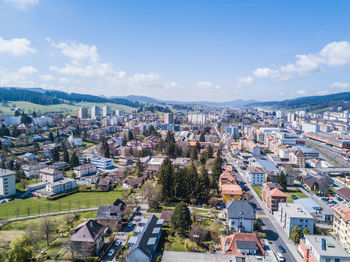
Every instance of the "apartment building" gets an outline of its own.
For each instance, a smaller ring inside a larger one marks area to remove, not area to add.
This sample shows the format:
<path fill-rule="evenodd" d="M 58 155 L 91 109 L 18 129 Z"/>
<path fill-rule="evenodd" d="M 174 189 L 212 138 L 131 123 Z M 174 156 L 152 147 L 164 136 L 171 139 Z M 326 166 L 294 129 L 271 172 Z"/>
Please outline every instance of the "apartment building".
<path fill-rule="evenodd" d="M 48 182 L 52 183 L 62 179 L 63 177 L 63 172 L 51 167 L 47 167 L 42 169 L 39 171 L 40 180 L 43 182 Z"/>
<path fill-rule="evenodd" d="M 74 168 L 74 173 L 75 173 L 77 178 L 79 178 L 83 176 L 92 175 L 96 174 L 97 170 L 97 169 L 96 165 L 89 163 L 87 163 Z"/>
<path fill-rule="evenodd" d="M 78 118 L 83 119 L 87 119 L 88 117 L 88 108 L 84 107 L 80 107 L 79 109 L 78 107 L 78 111 L 77 114 Z"/>
<path fill-rule="evenodd" d="M 91 163 L 97 166 L 97 168 L 108 169 L 113 167 L 113 159 L 100 157 L 96 157 L 98 158 L 93 158 L 91 159 Z"/>
<path fill-rule="evenodd" d="M 280 190 L 284 190 L 283 189 L 278 183 L 268 182 L 263 184 L 262 191 L 262 199 L 270 210 L 271 211 L 277 211 L 278 209 L 279 203 L 285 203 L 286 201 L 287 195 Z"/>
<path fill-rule="evenodd" d="M 91 119 L 94 120 L 100 120 L 101 116 L 101 108 L 98 106 L 93 106 L 91 110 Z"/>
<path fill-rule="evenodd" d="M 336 238 L 341 245 L 349 252 L 350 250 L 350 207 L 343 205 L 334 208 L 334 212 L 333 229 Z"/>
<path fill-rule="evenodd" d="M 265 181 L 265 174 L 264 170 L 258 167 L 254 166 L 250 166 L 248 169 L 248 178 L 252 186 L 253 185 L 259 185 L 261 186 Z"/>
<path fill-rule="evenodd" d="M 301 239 L 298 248 L 299 253 L 301 254 L 305 262 L 350 262 L 350 256 L 344 249 L 332 236 L 322 235 L 304 235 L 304 239 Z"/>
<path fill-rule="evenodd" d="M 292 151 L 289 155 L 290 162 L 299 168 L 304 168 L 306 163 L 306 159 L 305 155 L 300 149 Z"/>
<path fill-rule="evenodd" d="M 0 198 L 4 198 L 12 196 L 16 194 L 16 186 L 15 175 L 16 173 L 10 170 L 4 169 L 0 169 Z"/>
<path fill-rule="evenodd" d="M 76 181 L 73 179 L 65 179 L 52 183 L 50 183 L 46 185 L 46 192 L 47 192 L 51 195 L 55 195 L 64 193 L 72 191 L 76 189 Z"/>
<path fill-rule="evenodd" d="M 299 226 L 302 232 L 306 227 L 312 235 L 314 231 L 314 219 L 312 215 L 306 211 L 306 210 L 302 205 L 293 203 L 279 203 L 278 210 L 275 214 L 276 220 L 280 223 L 281 227 L 285 230 L 289 236 L 295 226 Z"/>

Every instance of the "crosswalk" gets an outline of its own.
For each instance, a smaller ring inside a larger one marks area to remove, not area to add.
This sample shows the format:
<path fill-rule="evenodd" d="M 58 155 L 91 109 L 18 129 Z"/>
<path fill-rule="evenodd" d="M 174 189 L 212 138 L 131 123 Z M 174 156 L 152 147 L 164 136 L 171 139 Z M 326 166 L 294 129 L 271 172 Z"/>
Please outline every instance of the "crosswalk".
<path fill-rule="evenodd" d="M 258 213 L 256 216 L 258 218 L 268 218 L 268 216 L 264 214 L 259 215 Z"/>

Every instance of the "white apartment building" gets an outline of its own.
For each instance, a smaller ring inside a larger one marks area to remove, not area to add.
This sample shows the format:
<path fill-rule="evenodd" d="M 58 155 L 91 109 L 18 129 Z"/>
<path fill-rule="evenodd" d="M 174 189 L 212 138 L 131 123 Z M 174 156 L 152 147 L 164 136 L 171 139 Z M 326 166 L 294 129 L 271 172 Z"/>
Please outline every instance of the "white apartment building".
<path fill-rule="evenodd" d="M 108 169 L 112 167 L 113 167 L 114 163 L 113 164 L 113 159 L 100 157 L 96 157 L 91 159 L 91 163 L 97 166 L 97 168 Z"/>
<path fill-rule="evenodd" d="M 0 169 L 0 198 L 4 198 L 9 197 L 16 194 L 16 189 L 15 172 L 12 171 L 7 169 Z"/>
<path fill-rule="evenodd" d="M 65 179 L 52 183 L 50 183 L 46 185 L 46 191 L 51 194 L 53 195 L 65 193 L 76 189 L 76 181 L 73 179 Z"/>
<path fill-rule="evenodd" d="M 75 172 L 77 178 L 79 178 L 83 176 L 91 175 L 96 174 L 97 170 L 97 169 L 96 165 L 89 163 L 79 166 L 74 168 L 74 172 Z"/>
<path fill-rule="evenodd" d="M 101 108 L 98 106 L 93 106 L 91 110 L 91 119 L 94 120 L 100 120 L 101 116 Z"/>
<path fill-rule="evenodd" d="M 188 117 L 188 122 L 192 124 L 203 125 L 207 124 L 208 120 L 208 119 L 206 114 L 202 114 L 196 113 L 194 114 L 189 114 Z"/>
<path fill-rule="evenodd" d="M 314 231 L 314 220 L 313 216 L 309 213 L 307 211 L 302 205 L 293 203 L 279 203 L 278 210 L 275 214 L 276 219 L 280 224 L 287 234 L 290 235 L 292 231 L 295 226 L 299 226 L 302 232 L 306 227 L 312 235 Z"/>
<path fill-rule="evenodd" d="M 110 106 L 104 106 L 103 109 L 103 117 L 106 117 L 111 115 L 111 110 Z"/>

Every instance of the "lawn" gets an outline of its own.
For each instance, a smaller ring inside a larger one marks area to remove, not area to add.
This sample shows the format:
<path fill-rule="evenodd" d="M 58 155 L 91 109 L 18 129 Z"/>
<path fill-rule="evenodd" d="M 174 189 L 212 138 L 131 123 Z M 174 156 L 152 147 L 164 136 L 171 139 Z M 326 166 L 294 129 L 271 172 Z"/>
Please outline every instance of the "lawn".
<path fill-rule="evenodd" d="M 259 197 L 261 200 L 262 198 L 262 191 L 261 193 L 262 189 L 262 186 L 254 185 L 252 185 L 252 187 Z"/>
<path fill-rule="evenodd" d="M 44 198 L 38 199 L 37 198 L 19 199 L 14 200 L 7 203 L 1 204 L 0 209 L 0 219 L 10 218 L 24 216 L 33 215 L 69 210 L 97 207 L 101 205 L 107 205 L 111 204 L 118 198 L 122 198 L 122 195 L 125 190 L 119 187 L 116 191 L 106 192 L 83 192 L 77 193 L 61 198 L 57 200 L 48 200 Z"/>
<path fill-rule="evenodd" d="M 24 186 L 26 187 L 33 184 L 37 183 L 39 182 L 34 179 L 26 180 L 28 179 L 21 179 L 21 181 L 17 183 L 16 184 L 16 190 L 19 192 L 24 192 L 25 190 Z"/>
<path fill-rule="evenodd" d="M 287 192 L 283 192 L 287 195 L 287 203 L 293 203 L 294 201 L 291 197 L 291 195 L 295 195 L 299 199 L 303 198 L 307 198 L 307 196 L 303 193 L 299 191 L 285 191 Z"/>

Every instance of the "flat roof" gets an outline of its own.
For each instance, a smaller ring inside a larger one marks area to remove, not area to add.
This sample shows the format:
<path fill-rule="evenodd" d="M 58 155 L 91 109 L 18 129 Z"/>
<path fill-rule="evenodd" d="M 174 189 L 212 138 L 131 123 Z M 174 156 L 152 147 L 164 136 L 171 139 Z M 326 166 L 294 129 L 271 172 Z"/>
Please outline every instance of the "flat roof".
<path fill-rule="evenodd" d="M 318 253 L 322 256 L 333 257 L 345 257 L 350 258 L 350 256 L 345 250 L 332 236 L 322 235 L 304 235 L 305 239 L 309 241 L 312 246 L 316 251 Z M 324 239 L 326 244 L 325 246 L 325 250 L 322 250 L 322 239 Z"/>
<path fill-rule="evenodd" d="M 15 172 L 7 169 L 0 169 L 0 177 L 3 177 L 13 175 L 15 174 Z"/>
<path fill-rule="evenodd" d="M 189 252 L 168 251 L 164 251 L 162 259 L 162 262 L 179 262 L 177 261 L 186 262 L 198 261 L 205 262 L 205 261 L 212 262 L 232 262 L 236 261 L 236 259 L 234 255 L 226 255 L 218 253 L 213 254 L 209 253 Z"/>
<path fill-rule="evenodd" d="M 294 203 L 302 205 L 306 210 L 306 211 L 310 213 L 314 213 L 317 210 L 321 210 L 322 208 L 311 198 L 300 198 L 302 199 L 298 199 L 294 200 Z"/>
<path fill-rule="evenodd" d="M 284 212 L 288 214 L 289 217 L 296 218 L 308 218 L 313 219 L 313 217 L 301 204 L 291 203 L 279 203 L 279 205 L 282 209 L 283 207 Z"/>

